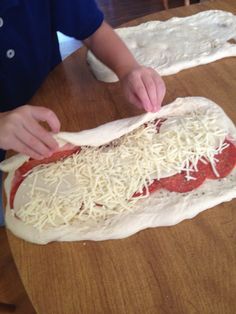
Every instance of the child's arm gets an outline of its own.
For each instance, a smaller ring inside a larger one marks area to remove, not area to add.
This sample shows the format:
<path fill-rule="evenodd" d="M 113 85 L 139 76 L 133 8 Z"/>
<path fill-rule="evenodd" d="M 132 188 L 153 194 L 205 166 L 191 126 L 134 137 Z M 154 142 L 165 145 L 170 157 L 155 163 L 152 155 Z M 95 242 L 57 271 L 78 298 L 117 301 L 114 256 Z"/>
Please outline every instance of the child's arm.
<path fill-rule="evenodd" d="M 165 94 L 165 85 L 162 79 L 155 70 L 139 65 L 129 50 L 124 43 L 106 22 L 103 22 L 97 31 L 91 36 L 84 41 L 85 45 L 105 64 L 115 72 L 121 81 L 123 86 L 125 95 L 130 102 L 139 107 L 143 107 L 147 111 L 155 111 L 159 110 Z"/>

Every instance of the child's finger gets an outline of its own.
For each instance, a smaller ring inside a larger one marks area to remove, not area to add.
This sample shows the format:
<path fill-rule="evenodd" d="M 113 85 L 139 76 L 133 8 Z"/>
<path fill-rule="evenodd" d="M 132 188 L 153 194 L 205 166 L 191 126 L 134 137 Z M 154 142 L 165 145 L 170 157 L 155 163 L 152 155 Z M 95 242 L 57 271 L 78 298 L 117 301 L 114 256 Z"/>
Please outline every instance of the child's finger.
<path fill-rule="evenodd" d="M 57 133 L 60 129 L 60 122 L 58 118 L 55 113 L 51 110 L 47 108 L 36 106 L 38 107 L 32 107 L 32 115 L 35 119 L 39 121 L 43 121 L 47 122 L 53 132 Z"/>
<path fill-rule="evenodd" d="M 158 110 L 160 106 L 159 106 L 158 102 L 157 91 L 156 84 L 151 75 L 146 75 L 142 77 L 142 79 L 143 83 L 146 89 L 147 94 L 149 98 L 151 105 L 151 111 L 154 112 Z"/>
<path fill-rule="evenodd" d="M 30 156 L 31 158 L 39 160 L 43 158 L 44 157 L 40 154 L 39 154 L 32 149 L 24 143 L 20 139 L 16 137 L 14 140 L 14 150 L 23 154 Z"/>
<path fill-rule="evenodd" d="M 143 109 L 143 107 L 140 101 L 134 93 L 130 93 L 128 97 L 129 102 L 134 105 L 140 109 Z"/>
<path fill-rule="evenodd" d="M 142 106 L 146 111 L 151 111 L 152 109 L 152 105 L 150 101 L 149 97 L 147 93 L 146 88 L 144 84 L 141 79 L 140 77 L 139 79 L 136 83 L 135 81 L 134 90 L 134 92 L 137 98 L 139 99 Z"/>
<path fill-rule="evenodd" d="M 51 133 L 46 130 L 36 121 L 32 119 L 28 119 L 27 123 L 24 124 L 25 129 L 27 129 L 29 133 L 30 133 L 37 138 L 49 148 L 50 150 L 54 151 L 58 148 L 58 144 L 56 141 L 53 137 Z"/>
<path fill-rule="evenodd" d="M 161 105 L 165 96 L 166 91 L 166 87 L 164 82 L 161 77 L 157 76 L 159 75 L 154 75 L 153 79 L 155 80 L 157 92 L 157 102 L 159 105 L 160 108 L 161 106 Z"/>
<path fill-rule="evenodd" d="M 15 135 L 16 139 L 17 138 L 23 143 L 36 153 L 42 157 L 48 157 L 52 155 L 52 151 L 41 141 L 36 137 L 33 135 L 26 129 L 22 126 Z"/>

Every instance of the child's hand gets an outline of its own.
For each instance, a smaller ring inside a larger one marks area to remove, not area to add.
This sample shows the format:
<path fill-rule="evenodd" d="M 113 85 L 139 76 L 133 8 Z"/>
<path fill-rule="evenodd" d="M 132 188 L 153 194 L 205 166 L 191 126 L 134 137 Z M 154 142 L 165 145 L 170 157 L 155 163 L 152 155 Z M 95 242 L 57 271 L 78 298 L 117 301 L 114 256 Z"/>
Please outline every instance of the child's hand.
<path fill-rule="evenodd" d="M 155 112 L 160 109 L 166 90 L 165 85 L 162 79 L 155 70 L 139 65 L 125 44 L 117 34 L 106 22 L 103 22 L 99 28 L 88 38 L 84 42 L 87 47 L 94 53 L 97 58 L 111 69 L 117 75 L 123 86 L 125 95 L 128 101 L 140 108 L 143 108 L 147 111 Z"/>
<path fill-rule="evenodd" d="M 144 108 L 147 111 L 151 112 L 155 112 L 159 110 L 161 106 L 166 90 L 165 83 L 159 75 L 154 69 L 141 66 L 137 66 L 121 79 L 121 83 L 122 83 L 125 95 L 128 101 L 133 104 L 140 108 Z"/>
<path fill-rule="evenodd" d="M 54 112 L 44 107 L 37 107 L 26 105 L 4 113 L 0 113 L 0 147 L 6 150 L 11 149 L 30 156 L 35 159 L 40 159 L 51 156 L 53 152 L 57 149 L 58 145 L 51 133 L 42 127 L 39 123 L 41 121 L 46 121 L 54 133 L 59 132 L 60 127 L 60 123 Z"/>

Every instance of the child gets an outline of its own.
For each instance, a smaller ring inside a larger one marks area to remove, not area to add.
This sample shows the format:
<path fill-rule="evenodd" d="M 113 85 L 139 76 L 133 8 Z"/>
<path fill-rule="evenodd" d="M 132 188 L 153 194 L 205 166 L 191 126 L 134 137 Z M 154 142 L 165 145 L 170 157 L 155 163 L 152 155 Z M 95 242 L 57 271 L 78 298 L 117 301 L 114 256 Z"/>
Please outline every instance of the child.
<path fill-rule="evenodd" d="M 83 41 L 86 46 L 104 63 L 116 73 L 122 84 L 125 96 L 129 102 L 148 111 L 157 111 L 160 107 L 165 94 L 165 85 L 160 76 L 152 69 L 139 65 L 122 41 L 105 21 L 102 13 L 98 8 L 94 0 L 36 0 L 32 1 L 24 0 L 0 1 L 0 161 L 4 158 L 3 150 L 12 149 L 21 153 L 26 154 L 35 159 L 40 159 L 51 155 L 57 148 L 57 144 L 50 133 L 40 125 L 39 121 L 46 121 L 53 132 L 60 132 L 60 122 L 55 113 L 47 108 L 25 105 L 36 91 L 50 71 L 61 61 L 56 31 L 60 31 L 65 34 Z"/>

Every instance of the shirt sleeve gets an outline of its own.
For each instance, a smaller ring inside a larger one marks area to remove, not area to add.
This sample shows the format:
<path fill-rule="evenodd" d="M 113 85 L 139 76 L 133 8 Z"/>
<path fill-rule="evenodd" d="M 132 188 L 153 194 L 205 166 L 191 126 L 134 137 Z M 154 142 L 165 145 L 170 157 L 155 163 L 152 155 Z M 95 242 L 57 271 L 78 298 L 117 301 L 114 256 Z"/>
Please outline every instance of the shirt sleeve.
<path fill-rule="evenodd" d="M 76 39 L 83 40 L 87 38 L 93 34 L 100 26 L 104 20 L 104 16 L 102 12 L 98 7 L 95 0 L 52 0 L 52 13 L 54 24 L 56 31 L 59 31 L 70 37 L 75 37 Z"/>

